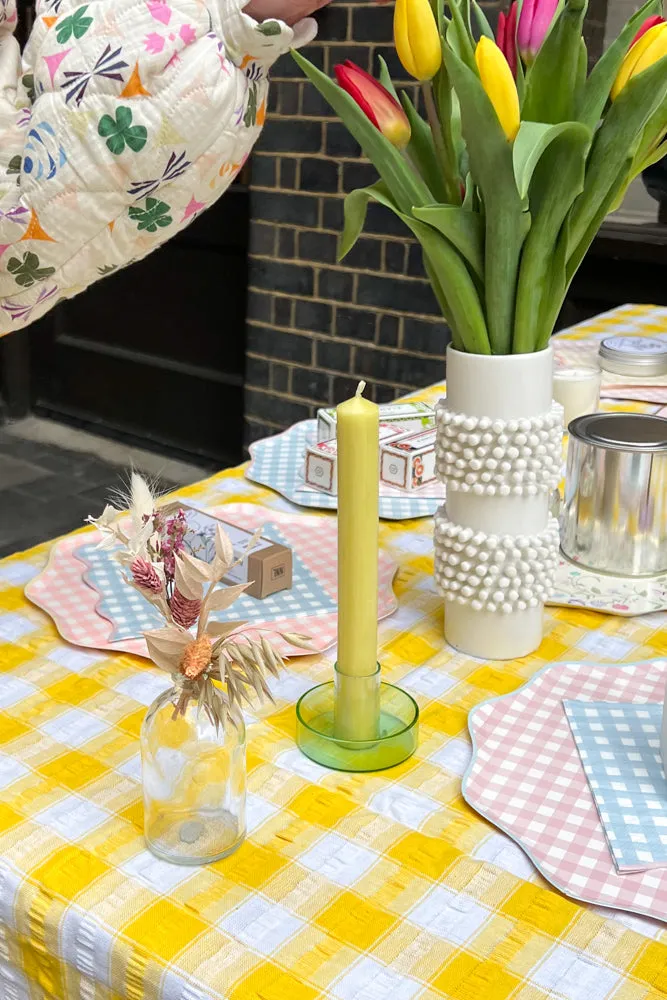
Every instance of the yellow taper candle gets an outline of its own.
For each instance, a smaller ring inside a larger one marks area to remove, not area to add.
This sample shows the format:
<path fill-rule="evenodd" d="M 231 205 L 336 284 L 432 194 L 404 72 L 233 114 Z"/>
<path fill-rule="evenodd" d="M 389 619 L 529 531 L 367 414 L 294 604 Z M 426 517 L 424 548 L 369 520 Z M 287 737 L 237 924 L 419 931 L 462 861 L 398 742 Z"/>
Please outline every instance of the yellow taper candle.
<path fill-rule="evenodd" d="M 338 670 L 335 722 L 336 737 L 350 740 L 365 740 L 378 737 L 379 698 L 368 696 L 373 685 L 366 680 L 377 672 L 379 446 L 379 407 L 362 396 L 366 384 L 361 382 L 354 397 L 337 406 L 338 553 Z"/>

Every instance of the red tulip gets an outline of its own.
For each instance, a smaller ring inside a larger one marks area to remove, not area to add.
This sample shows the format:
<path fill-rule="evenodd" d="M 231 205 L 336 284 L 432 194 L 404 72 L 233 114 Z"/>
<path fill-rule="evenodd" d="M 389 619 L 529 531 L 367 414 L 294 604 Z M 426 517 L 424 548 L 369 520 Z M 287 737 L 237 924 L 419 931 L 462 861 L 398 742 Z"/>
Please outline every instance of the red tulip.
<path fill-rule="evenodd" d="M 630 48 L 651 28 L 660 23 L 665 23 L 665 19 L 659 15 L 654 15 L 647 18 L 642 24 L 630 44 Z"/>
<path fill-rule="evenodd" d="M 505 56 L 514 76 L 516 77 L 517 63 L 517 48 L 516 41 L 517 19 L 517 0 L 513 0 L 508 11 L 507 15 L 501 11 L 498 17 L 498 22 L 496 42 L 499 47 Z"/>
<path fill-rule="evenodd" d="M 348 59 L 344 64 L 335 65 L 334 70 L 339 85 L 352 97 L 376 128 L 397 148 L 402 149 L 409 143 L 411 136 L 410 124 L 401 106 L 389 92 L 375 79 Z"/>

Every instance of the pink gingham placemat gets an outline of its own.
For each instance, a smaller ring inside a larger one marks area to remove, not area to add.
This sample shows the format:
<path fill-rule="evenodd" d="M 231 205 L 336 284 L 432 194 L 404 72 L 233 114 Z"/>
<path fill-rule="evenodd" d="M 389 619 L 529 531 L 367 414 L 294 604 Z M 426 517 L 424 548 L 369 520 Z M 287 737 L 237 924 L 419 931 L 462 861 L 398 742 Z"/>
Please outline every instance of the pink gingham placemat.
<path fill-rule="evenodd" d="M 95 532 L 65 537 L 53 545 L 46 568 L 28 583 L 24 593 L 35 604 L 51 616 L 61 636 L 67 641 L 79 646 L 125 652 L 148 657 L 144 639 L 126 639 L 112 643 L 113 624 L 96 611 L 99 594 L 84 582 L 86 567 L 76 556 L 76 549 L 95 541 Z M 266 510 L 258 505 L 238 503 L 214 508 L 210 512 L 251 531 L 267 523 L 277 523 L 287 541 L 331 596 L 337 599 L 337 521 L 332 518 Z M 337 613 L 314 617 L 273 620 L 265 627 L 285 632 L 294 631 L 308 634 L 316 651 L 323 651 L 335 643 L 337 635 Z M 379 552 L 379 575 L 378 616 L 380 620 L 392 614 L 398 605 L 391 585 L 398 566 L 387 554 Z M 284 655 L 307 655 L 307 651 L 294 648 L 276 638 L 276 645 Z"/>
<path fill-rule="evenodd" d="M 564 700 L 648 703 L 663 701 L 667 676 L 667 659 L 623 665 L 571 663 L 549 665 L 516 692 L 484 702 L 470 712 L 469 727 L 473 742 L 473 758 L 463 780 L 463 797 L 477 811 L 515 840 L 552 884 L 566 894 L 583 901 L 642 914 L 667 922 L 667 869 L 619 875 L 614 866 L 597 811 L 562 704 Z"/>

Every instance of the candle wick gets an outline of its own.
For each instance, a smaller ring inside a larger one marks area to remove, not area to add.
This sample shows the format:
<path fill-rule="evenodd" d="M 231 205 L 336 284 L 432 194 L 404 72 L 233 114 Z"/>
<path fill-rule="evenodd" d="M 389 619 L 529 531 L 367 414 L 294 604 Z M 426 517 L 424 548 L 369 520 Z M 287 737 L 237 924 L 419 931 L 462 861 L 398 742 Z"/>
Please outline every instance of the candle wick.
<path fill-rule="evenodd" d="M 357 387 L 355 395 L 358 397 L 362 395 L 366 387 L 366 382 L 362 380 L 363 381 L 360 381 Z"/>

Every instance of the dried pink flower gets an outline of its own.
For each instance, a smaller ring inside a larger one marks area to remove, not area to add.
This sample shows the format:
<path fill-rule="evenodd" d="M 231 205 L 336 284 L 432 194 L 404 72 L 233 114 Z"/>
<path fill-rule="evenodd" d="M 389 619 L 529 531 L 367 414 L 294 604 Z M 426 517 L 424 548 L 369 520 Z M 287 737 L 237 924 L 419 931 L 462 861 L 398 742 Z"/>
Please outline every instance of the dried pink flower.
<path fill-rule="evenodd" d="M 190 599 L 187 598 L 175 587 L 170 603 L 170 607 L 173 619 L 180 626 L 187 629 L 191 627 L 198 620 L 202 605 L 202 601 L 198 598 Z"/>
<path fill-rule="evenodd" d="M 130 568 L 134 582 L 140 588 L 157 594 L 161 592 L 163 588 L 163 584 L 159 574 L 153 565 L 148 561 L 141 557 L 136 557 L 131 563 Z"/>
<path fill-rule="evenodd" d="M 175 556 L 184 549 L 184 538 L 187 531 L 187 522 L 185 513 L 181 508 L 175 516 L 166 519 L 156 516 L 154 523 L 156 529 L 160 535 L 160 550 L 168 580 L 173 579 L 175 568 Z"/>

